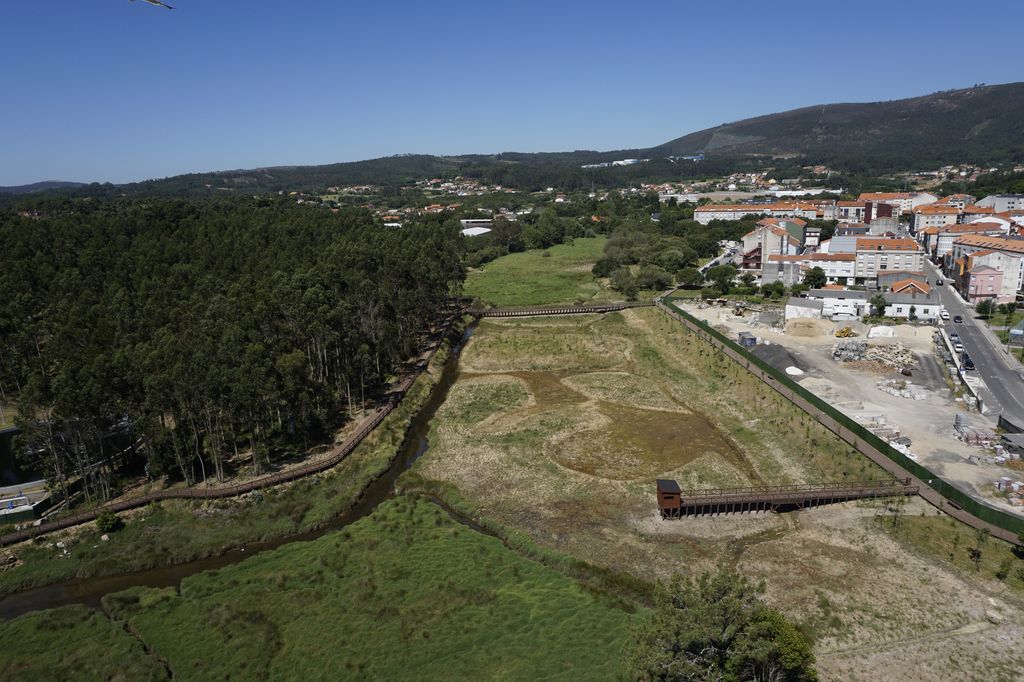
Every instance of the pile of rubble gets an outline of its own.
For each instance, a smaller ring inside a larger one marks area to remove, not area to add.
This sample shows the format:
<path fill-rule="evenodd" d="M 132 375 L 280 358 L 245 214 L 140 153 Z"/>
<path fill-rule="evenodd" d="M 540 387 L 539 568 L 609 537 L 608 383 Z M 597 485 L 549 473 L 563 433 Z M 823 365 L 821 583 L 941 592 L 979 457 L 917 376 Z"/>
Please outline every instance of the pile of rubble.
<path fill-rule="evenodd" d="M 882 391 L 892 396 L 917 400 L 925 400 L 929 398 L 930 393 L 927 389 L 915 385 L 910 382 L 896 379 L 890 379 L 876 383 L 877 387 Z"/>
<path fill-rule="evenodd" d="M 895 369 L 902 369 L 914 366 L 916 362 L 916 356 L 900 342 L 893 345 L 870 345 L 865 341 L 855 340 L 837 342 L 832 348 L 832 359 L 841 362 L 859 361 L 863 360 L 879 362 Z"/>

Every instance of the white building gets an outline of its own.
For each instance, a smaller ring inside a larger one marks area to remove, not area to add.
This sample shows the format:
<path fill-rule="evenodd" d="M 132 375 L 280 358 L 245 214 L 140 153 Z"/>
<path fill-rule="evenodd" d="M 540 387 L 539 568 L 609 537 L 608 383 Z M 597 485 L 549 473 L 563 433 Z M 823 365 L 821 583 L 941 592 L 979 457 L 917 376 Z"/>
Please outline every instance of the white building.
<path fill-rule="evenodd" d="M 751 215 L 765 215 L 769 217 L 796 217 L 811 220 L 817 218 L 817 209 L 814 205 L 802 203 L 775 203 L 771 204 L 710 204 L 696 208 L 694 214 L 694 219 L 698 222 L 705 225 L 715 220 L 735 221 Z"/>
<path fill-rule="evenodd" d="M 1024 210 L 1024 194 L 999 194 L 995 195 L 990 195 L 977 202 L 977 206 L 993 209 L 995 212 L 1000 213 L 1017 210 Z"/>

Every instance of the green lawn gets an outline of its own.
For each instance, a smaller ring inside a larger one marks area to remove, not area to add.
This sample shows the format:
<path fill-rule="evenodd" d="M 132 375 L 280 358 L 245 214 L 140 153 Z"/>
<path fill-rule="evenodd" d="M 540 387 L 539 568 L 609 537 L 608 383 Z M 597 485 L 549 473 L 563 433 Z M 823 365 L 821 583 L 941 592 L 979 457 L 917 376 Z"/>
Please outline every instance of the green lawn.
<path fill-rule="evenodd" d="M 152 680 L 167 679 L 167 675 L 157 658 L 146 653 L 141 643 L 100 613 L 78 606 L 70 606 L 43 612 L 31 613 L 12 621 L 0 622 L 0 680 L 38 680 L 48 682 L 59 680 Z"/>
<path fill-rule="evenodd" d="M 534 250 L 507 255 L 485 265 L 480 269 L 469 273 L 465 285 L 465 293 L 493 306 L 521 306 L 584 302 L 601 302 L 613 300 L 622 300 L 622 296 L 591 275 L 590 269 L 602 255 L 606 237 L 576 238 L 572 244 L 555 245 L 545 250 Z"/>
<path fill-rule="evenodd" d="M 227 568 L 184 579 L 179 595 L 172 589 L 138 588 L 107 597 L 103 606 L 113 619 L 123 622 L 181 679 L 458 679 L 621 679 L 622 649 L 633 615 L 609 605 L 558 572 L 520 556 L 494 538 L 461 525 L 435 504 L 401 496 L 381 506 L 371 517 L 312 542 L 290 544 Z M 26 617 L 4 625 L 7 637 L 34 626 Z M 50 642 L 55 649 L 62 641 L 55 636 Z"/>

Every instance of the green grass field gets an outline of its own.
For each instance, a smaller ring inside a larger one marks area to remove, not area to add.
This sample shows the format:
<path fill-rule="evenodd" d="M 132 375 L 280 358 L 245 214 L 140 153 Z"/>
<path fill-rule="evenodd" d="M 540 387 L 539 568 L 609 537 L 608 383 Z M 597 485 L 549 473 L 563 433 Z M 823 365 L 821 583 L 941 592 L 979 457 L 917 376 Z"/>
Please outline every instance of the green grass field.
<path fill-rule="evenodd" d="M 106 597 L 104 610 L 115 622 L 126 625 L 178 678 L 185 679 L 539 679 L 621 679 L 622 649 L 631 620 L 637 617 L 602 601 L 559 572 L 519 556 L 495 538 L 461 525 L 432 503 L 401 496 L 379 507 L 372 516 L 312 542 L 290 544 L 224 569 L 186 578 L 178 594 L 172 589 L 138 588 Z M 28 616 L 0 625 L 0 639 L 6 644 L 31 635 L 42 642 L 47 636 L 36 627 L 37 616 Z M 115 642 L 96 641 L 97 658 L 113 657 Z M 55 667 L 58 657 L 52 651 L 39 659 Z M 48 642 L 54 650 L 63 644 L 55 635 Z"/>
<path fill-rule="evenodd" d="M 622 296 L 591 275 L 591 267 L 602 255 L 606 237 L 576 238 L 572 244 L 555 245 L 545 250 L 534 250 L 507 255 L 485 265 L 480 269 L 469 273 L 465 285 L 465 293 L 493 306 L 524 306 L 583 302 L 601 302 L 613 300 L 622 300 Z"/>
<path fill-rule="evenodd" d="M 141 643 L 104 615 L 81 606 L 70 606 L 43 612 L 28 614 L 18 619 L 0 624 L 0 680 L 38 680 L 48 682 L 56 680 L 153 680 L 168 679 L 165 670 L 155 657 L 146 653 Z"/>

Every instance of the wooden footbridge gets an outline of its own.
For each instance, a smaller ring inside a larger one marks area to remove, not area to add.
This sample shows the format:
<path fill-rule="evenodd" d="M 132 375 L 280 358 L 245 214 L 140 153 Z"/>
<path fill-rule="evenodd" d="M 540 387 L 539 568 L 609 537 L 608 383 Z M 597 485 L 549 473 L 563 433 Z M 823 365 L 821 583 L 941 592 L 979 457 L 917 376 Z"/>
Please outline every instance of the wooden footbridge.
<path fill-rule="evenodd" d="M 675 480 L 659 479 L 656 484 L 659 508 L 663 519 L 673 519 L 694 516 L 757 511 L 770 511 L 777 512 L 802 509 L 858 499 L 893 497 L 918 494 L 918 486 L 912 485 L 909 478 L 902 480 L 893 479 L 817 485 L 794 485 L 712 489 L 698 489 L 682 490 Z"/>
<path fill-rule="evenodd" d="M 630 308 L 645 307 L 652 307 L 654 302 L 621 302 L 616 303 L 535 307 L 495 308 L 470 308 L 467 313 L 476 317 L 520 317 L 554 315 L 593 314 L 619 311 Z"/>

